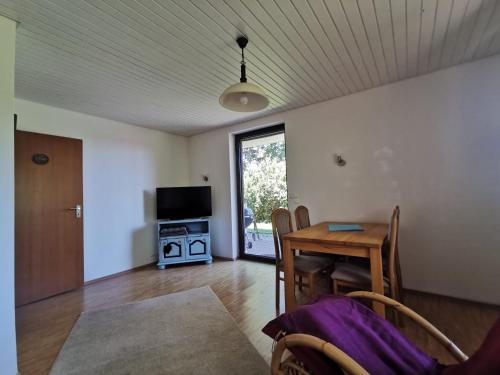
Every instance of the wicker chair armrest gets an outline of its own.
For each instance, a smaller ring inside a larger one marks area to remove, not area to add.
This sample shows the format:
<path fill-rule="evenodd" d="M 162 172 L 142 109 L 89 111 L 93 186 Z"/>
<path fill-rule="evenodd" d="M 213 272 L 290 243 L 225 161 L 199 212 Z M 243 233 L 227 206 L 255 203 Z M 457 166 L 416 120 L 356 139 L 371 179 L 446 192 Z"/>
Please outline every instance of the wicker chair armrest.
<path fill-rule="evenodd" d="M 292 334 L 284 337 L 278 341 L 273 351 L 271 363 L 271 375 L 283 375 L 293 372 L 287 372 L 282 365 L 287 362 L 282 362 L 282 357 L 285 349 L 297 346 L 307 347 L 323 353 L 330 358 L 342 368 L 348 375 L 368 375 L 367 371 L 363 369 L 360 365 L 344 352 L 332 344 L 314 336 L 303 334 Z M 304 370 L 299 370 L 295 365 L 293 369 L 296 373 L 309 374 Z"/>

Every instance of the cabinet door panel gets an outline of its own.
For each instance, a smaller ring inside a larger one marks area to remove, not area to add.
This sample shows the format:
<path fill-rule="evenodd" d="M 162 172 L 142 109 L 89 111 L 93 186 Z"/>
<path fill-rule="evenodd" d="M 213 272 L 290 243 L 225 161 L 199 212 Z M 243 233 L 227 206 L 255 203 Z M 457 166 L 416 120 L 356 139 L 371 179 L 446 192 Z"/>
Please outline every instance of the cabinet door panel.
<path fill-rule="evenodd" d="M 195 237 L 191 237 L 187 239 L 187 245 L 186 258 L 191 259 L 203 259 L 208 258 L 209 254 L 209 248 L 210 244 L 208 236 L 199 236 Z"/>
<path fill-rule="evenodd" d="M 184 238 L 173 238 L 166 240 L 162 240 L 160 246 L 160 258 L 167 259 L 176 259 L 174 260 L 184 259 L 185 247 L 185 242 Z"/>

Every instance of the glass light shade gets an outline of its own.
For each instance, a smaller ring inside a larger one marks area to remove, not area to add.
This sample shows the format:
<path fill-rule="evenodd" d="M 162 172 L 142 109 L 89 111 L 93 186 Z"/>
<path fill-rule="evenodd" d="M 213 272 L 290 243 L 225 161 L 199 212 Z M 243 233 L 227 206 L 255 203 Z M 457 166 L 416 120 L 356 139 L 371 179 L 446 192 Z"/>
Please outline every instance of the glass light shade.
<path fill-rule="evenodd" d="M 240 112 L 253 112 L 261 110 L 267 107 L 269 103 L 269 101 L 262 89 L 258 86 L 254 84 L 246 82 L 241 82 L 227 88 L 220 97 L 219 101 L 222 106 L 230 110 Z"/>

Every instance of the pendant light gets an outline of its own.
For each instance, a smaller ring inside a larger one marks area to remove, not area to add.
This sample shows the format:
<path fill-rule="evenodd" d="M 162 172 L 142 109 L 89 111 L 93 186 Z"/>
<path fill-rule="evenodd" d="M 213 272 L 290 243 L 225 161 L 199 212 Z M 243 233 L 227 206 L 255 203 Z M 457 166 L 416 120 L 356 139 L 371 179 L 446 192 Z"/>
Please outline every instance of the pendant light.
<path fill-rule="evenodd" d="M 241 64 L 241 73 L 240 82 L 229 87 L 223 92 L 219 99 L 220 104 L 224 107 L 230 110 L 240 112 L 253 112 L 261 110 L 267 107 L 269 103 L 269 101 L 262 89 L 257 85 L 247 82 L 246 73 L 246 69 L 244 57 L 244 49 L 248 43 L 248 39 L 244 36 L 239 36 L 236 41 L 241 50 L 242 59 Z"/>

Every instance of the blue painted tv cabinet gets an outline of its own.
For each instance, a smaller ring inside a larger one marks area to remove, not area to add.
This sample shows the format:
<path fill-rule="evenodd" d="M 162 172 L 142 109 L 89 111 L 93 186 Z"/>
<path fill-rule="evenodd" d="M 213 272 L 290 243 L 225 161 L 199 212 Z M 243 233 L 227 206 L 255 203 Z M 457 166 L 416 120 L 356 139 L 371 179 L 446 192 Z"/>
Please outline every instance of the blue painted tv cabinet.
<path fill-rule="evenodd" d="M 157 222 L 158 246 L 158 261 L 157 265 L 159 269 L 165 269 L 166 265 L 204 261 L 208 264 L 212 262 L 210 239 L 210 227 L 208 218 L 194 218 L 196 219 L 174 220 L 161 220 Z M 187 232 L 183 234 L 164 234 L 167 229 L 185 227 Z"/>

